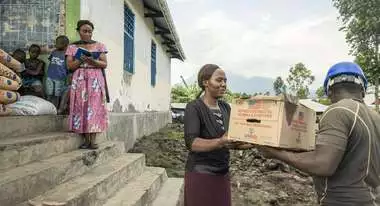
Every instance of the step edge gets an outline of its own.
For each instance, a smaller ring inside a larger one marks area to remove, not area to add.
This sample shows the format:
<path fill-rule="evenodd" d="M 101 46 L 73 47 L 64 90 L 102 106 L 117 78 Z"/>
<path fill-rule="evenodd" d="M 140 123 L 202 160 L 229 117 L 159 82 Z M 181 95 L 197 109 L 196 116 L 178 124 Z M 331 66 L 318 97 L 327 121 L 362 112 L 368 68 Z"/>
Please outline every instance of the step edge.
<path fill-rule="evenodd" d="M 108 206 L 119 205 L 123 202 L 129 200 L 121 198 L 128 192 L 134 191 L 132 192 L 137 192 L 138 197 L 135 199 L 131 199 L 135 202 L 128 202 L 133 203 L 132 205 L 136 204 L 136 202 L 142 201 L 143 198 L 151 192 L 155 192 L 151 200 L 147 200 L 147 202 L 140 203 L 144 205 L 147 203 L 151 203 L 155 198 L 159 192 L 167 177 L 166 171 L 164 168 L 156 167 L 146 167 L 144 171 L 141 175 L 137 177 L 125 184 L 125 186 L 120 189 L 114 196 L 110 197 L 107 201 L 103 206 Z M 159 188 L 155 191 L 151 191 L 154 187 L 155 184 L 159 184 L 158 186 Z M 135 186 L 141 184 L 141 182 L 145 182 L 143 186 L 138 188 L 134 187 Z M 149 181 L 145 181 L 147 177 L 150 177 Z M 121 199 L 122 202 L 117 201 L 114 199 Z M 153 179 L 152 177 L 153 174 Z"/>
<path fill-rule="evenodd" d="M 21 137 L 17 137 L 5 138 L 1 140 L 0 147 L 0 152 L 4 150 L 9 148 L 11 149 L 16 148 L 20 146 L 27 146 L 31 144 L 36 144 L 47 141 L 52 141 L 58 139 L 77 138 L 81 138 L 81 136 L 77 134 L 68 132 L 52 132 L 54 133 L 39 134 L 35 134 Z M 40 135 L 42 136 L 37 136 Z"/>
<path fill-rule="evenodd" d="M 18 179 L 28 177 L 26 176 L 34 175 L 41 172 L 53 167 L 57 166 L 63 162 L 71 161 L 75 161 L 81 159 L 85 154 L 89 154 L 96 150 L 81 150 L 77 149 L 79 150 L 74 150 L 66 153 L 62 153 L 43 160 L 31 162 L 31 163 L 20 166 L 21 167 L 12 168 L 9 170 L 2 172 L 0 172 L 0 185 L 7 184 Z M 14 177 L 9 180 L 1 180 L 1 177 L 8 173 L 15 173 L 16 170 L 28 171 L 32 171 L 33 172 L 23 174 L 16 177 Z M 98 151 L 103 151 L 108 149 L 109 148 L 113 147 L 117 147 L 116 143 L 113 141 L 105 141 L 107 142 L 100 143 Z M 57 159 L 63 158 L 61 157 L 65 158 L 59 161 L 54 161 Z M 41 167 L 36 167 L 40 164 L 44 165 Z M 36 170 L 35 168 L 40 168 Z M 71 156 L 72 155 L 71 159 L 69 156 Z"/>
<path fill-rule="evenodd" d="M 82 177 L 92 173 L 96 173 L 96 170 L 102 170 L 98 168 L 107 167 L 104 165 L 98 165 L 100 166 L 96 167 L 80 176 L 74 178 L 60 185 L 58 185 L 44 194 L 34 198 L 28 201 L 29 205 L 31 206 L 35 206 L 50 205 L 48 204 L 52 202 L 52 200 L 45 200 L 47 196 L 48 197 L 54 197 L 58 192 L 58 191 L 66 185 L 73 182 L 78 182 L 78 178 L 84 178 Z M 138 164 L 140 160 L 141 161 L 145 164 L 145 155 L 141 154 L 137 155 L 134 155 L 135 159 L 131 161 L 127 164 L 125 164 L 116 170 L 110 171 L 112 172 L 107 172 L 108 174 L 103 178 L 99 181 L 96 181 L 92 182 L 92 185 L 86 185 L 86 187 L 81 189 L 84 191 L 77 193 L 84 193 L 88 190 L 100 184 L 113 175 L 117 174 L 120 171 L 134 164 Z M 117 160 L 121 161 L 122 159 L 132 155 L 127 155 L 130 153 L 124 153 L 124 154 L 108 163 L 106 164 L 116 164 Z M 64 206 L 66 204 L 68 200 L 64 200 L 66 201 L 54 201 L 54 203 L 61 204 L 61 202 Z M 67 199 L 73 200 L 72 199 L 76 196 L 72 195 Z M 40 199 L 36 201 L 35 200 L 35 199 Z"/>
<path fill-rule="evenodd" d="M 8 142 L 0 145 L 0 157 L 6 157 L 0 163 L 0 173 L 11 169 L 29 164 L 34 162 L 39 161 L 50 158 L 55 156 L 73 151 L 80 145 L 81 140 L 79 136 L 72 134 L 66 134 L 49 134 L 42 137 L 32 137 L 32 139 L 24 138 L 16 140 L 12 140 L 15 142 Z M 61 147 L 52 149 L 45 152 L 41 151 L 41 148 L 49 147 L 65 143 L 65 145 Z"/>
<path fill-rule="evenodd" d="M 79 150 L 71 152 L 71 155 L 66 154 L 62 154 L 44 161 L 44 163 L 41 168 L 40 162 L 36 163 L 31 163 L 35 166 L 31 169 L 30 167 L 28 172 L 24 172 L 24 170 L 17 168 L 23 173 L 16 178 L 12 176 L 1 183 L 2 187 L 7 189 L 12 188 L 16 189 L 22 193 L 9 199 L 5 196 L 1 197 L 12 205 L 24 202 L 41 195 L 60 185 L 86 173 L 90 170 L 98 166 L 124 154 L 125 149 L 123 145 L 118 144 L 110 141 L 102 143 L 105 146 L 98 150 L 96 154 L 101 155 L 102 158 L 92 163 L 94 164 L 87 165 L 81 162 L 88 159 L 88 155 L 93 156 L 94 150 L 83 151 Z M 42 189 L 38 189 L 38 182 L 33 181 L 35 178 L 42 177 L 45 173 L 46 175 L 57 170 L 60 175 L 53 175 L 56 179 L 48 180 L 47 184 Z M 70 170 L 66 170 L 66 168 L 70 168 L 70 165 L 81 165 L 80 170 L 74 171 Z M 25 181 L 32 184 L 25 188 L 25 187 L 19 184 L 24 184 Z M 55 161 L 60 156 L 67 156 L 59 161 Z M 31 188 L 37 189 L 37 191 L 31 190 Z M 62 163 L 65 166 L 61 167 Z M 39 168 L 38 170 L 34 168 Z"/>
<path fill-rule="evenodd" d="M 175 196 L 175 204 L 177 205 L 181 205 L 183 204 L 184 188 L 184 178 L 168 178 L 166 182 L 163 185 L 157 196 L 157 198 L 152 202 L 152 206 L 159 206 L 163 205 L 161 204 L 164 200 L 164 198 L 162 195 L 164 191 L 165 193 L 165 186 L 167 186 L 172 182 L 174 181 L 177 185 L 177 186 L 175 189 L 175 194 L 176 196 L 178 192 L 178 196 L 179 197 Z"/>

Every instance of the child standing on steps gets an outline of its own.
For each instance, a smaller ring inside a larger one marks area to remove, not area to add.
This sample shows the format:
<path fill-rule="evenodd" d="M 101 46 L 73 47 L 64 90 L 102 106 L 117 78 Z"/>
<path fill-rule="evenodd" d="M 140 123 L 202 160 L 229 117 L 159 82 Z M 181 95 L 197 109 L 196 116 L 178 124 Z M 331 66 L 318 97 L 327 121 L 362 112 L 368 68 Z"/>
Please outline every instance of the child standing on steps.
<path fill-rule="evenodd" d="M 65 90 L 66 84 L 66 79 L 68 74 L 68 70 L 66 64 L 66 60 L 65 56 L 66 50 L 69 44 L 69 40 L 67 36 L 62 35 L 57 37 L 55 45 L 56 49 L 52 52 L 49 58 L 50 63 L 48 67 L 46 83 L 46 89 L 47 99 L 51 102 L 59 109 L 59 105 L 60 99 L 62 95 Z"/>

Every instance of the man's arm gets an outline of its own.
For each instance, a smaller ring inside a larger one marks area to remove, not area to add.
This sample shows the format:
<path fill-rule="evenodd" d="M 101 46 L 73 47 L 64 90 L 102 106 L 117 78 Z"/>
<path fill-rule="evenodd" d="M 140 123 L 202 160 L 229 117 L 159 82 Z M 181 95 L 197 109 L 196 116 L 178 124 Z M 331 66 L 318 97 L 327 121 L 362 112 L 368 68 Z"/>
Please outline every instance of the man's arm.
<path fill-rule="evenodd" d="M 330 107 L 324 114 L 321 119 L 319 126 L 319 130 L 316 139 L 316 148 L 314 151 L 298 153 L 280 150 L 266 147 L 262 149 L 266 154 L 274 158 L 281 160 L 298 169 L 309 174 L 319 176 L 330 176 L 334 174 L 340 163 L 344 155 L 351 131 L 355 127 L 355 123 L 353 120 L 355 117 L 355 113 L 349 112 L 345 109 L 346 105 L 339 105 L 336 107 Z"/>
<path fill-rule="evenodd" d="M 297 153 L 268 147 L 261 147 L 260 149 L 266 157 L 274 158 L 283 161 L 288 164 L 298 169 L 311 175 L 320 176 L 330 176 L 334 174 L 343 156 L 344 151 L 325 145 L 317 145 L 315 151 Z"/>

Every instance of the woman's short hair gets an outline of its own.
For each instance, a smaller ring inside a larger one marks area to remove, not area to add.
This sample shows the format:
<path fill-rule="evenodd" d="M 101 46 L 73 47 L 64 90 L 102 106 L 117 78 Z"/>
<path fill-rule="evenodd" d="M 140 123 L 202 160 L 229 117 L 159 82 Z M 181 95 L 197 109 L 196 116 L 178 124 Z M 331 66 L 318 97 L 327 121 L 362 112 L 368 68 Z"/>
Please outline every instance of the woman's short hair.
<path fill-rule="evenodd" d="M 79 20 L 77 23 L 77 27 L 76 29 L 78 32 L 83 25 L 88 25 L 93 29 L 94 29 L 94 25 L 91 21 L 87 20 Z"/>

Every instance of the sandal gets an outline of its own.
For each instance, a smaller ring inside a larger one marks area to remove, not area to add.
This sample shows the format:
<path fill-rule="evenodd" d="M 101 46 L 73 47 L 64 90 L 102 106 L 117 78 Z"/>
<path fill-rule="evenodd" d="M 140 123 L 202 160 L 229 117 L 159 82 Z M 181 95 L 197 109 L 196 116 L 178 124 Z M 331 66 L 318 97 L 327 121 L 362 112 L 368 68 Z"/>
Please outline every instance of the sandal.
<path fill-rule="evenodd" d="M 88 149 L 89 148 L 91 143 L 89 139 L 86 135 L 83 135 L 83 138 L 84 142 L 80 145 L 79 149 Z"/>
<path fill-rule="evenodd" d="M 98 144 L 94 143 L 90 143 L 88 149 L 90 149 L 95 150 L 99 148 Z"/>
<path fill-rule="evenodd" d="M 85 142 L 81 145 L 80 145 L 79 149 L 88 149 L 90 146 L 90 144 L 86 142 Z"/>
<path fill-rule="evenodd" d="M 96 139 L 96 134 L 91 134 L 89 138 L 89 143 L 90 141 L 89 145 L 89 149 L 95 150 L 99 148 L 98 144 L 95 143 Z"/>

